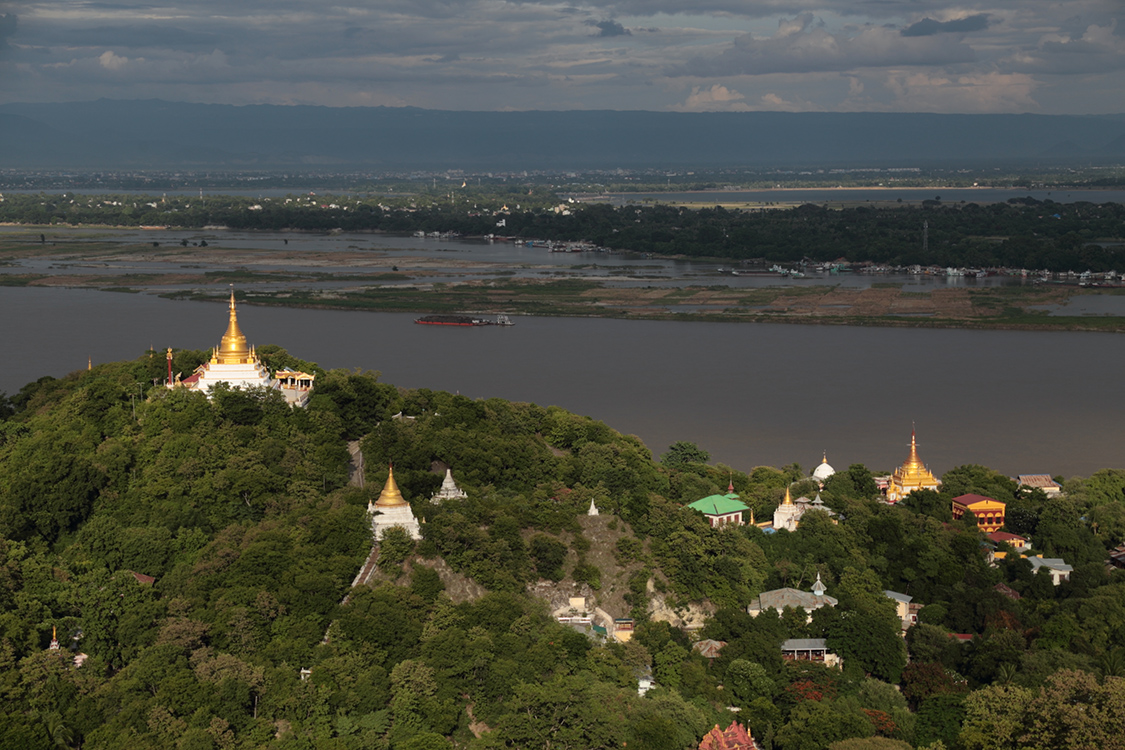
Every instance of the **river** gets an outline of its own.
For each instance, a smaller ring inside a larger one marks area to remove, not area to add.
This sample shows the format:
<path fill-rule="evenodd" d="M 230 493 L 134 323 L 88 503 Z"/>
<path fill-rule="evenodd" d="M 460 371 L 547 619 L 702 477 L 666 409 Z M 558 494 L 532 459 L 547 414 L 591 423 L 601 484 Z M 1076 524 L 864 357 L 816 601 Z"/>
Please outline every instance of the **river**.
<path fill-rule="evenodd" d="M 825 452 L 837 470 L 856 462 L 887 471 L 906 459 L 912 423 L 916 425 L 920 455 L 936 474 L 965 463 L 983 464 L 1003 472 L 1087 475 L 1100 468 L 1125 466 L 1122 454 L 1125 401 L 1121 398 L 1120 375 L 1125 369 L 1125 347 L 1118 336 L 1090 333 L 945 330 L 520 317 L 513 328 L 451 328 L 413 325 L 415 315 L 271 308 L 243 306 L 239 321 L 252 344 L 277 344 L 322 366 L 380 370 L 384 382 L 558 406 L 602 420 L 620 431 L 639 435 L 657 455 L 678 439 L 693 441 L 736 470 L 797 462 L 810 471 Z M 202 349 L 216 345 L 226 326 L 226 310 L 218 304 L 167 300 L 148 295 L 55 288 L 0 288 L 0 313 L 7 322 L 0 388 L 10 393 L 42 375 L 60 376 L 94 363 L 139 357 L 149 346 Z"/>

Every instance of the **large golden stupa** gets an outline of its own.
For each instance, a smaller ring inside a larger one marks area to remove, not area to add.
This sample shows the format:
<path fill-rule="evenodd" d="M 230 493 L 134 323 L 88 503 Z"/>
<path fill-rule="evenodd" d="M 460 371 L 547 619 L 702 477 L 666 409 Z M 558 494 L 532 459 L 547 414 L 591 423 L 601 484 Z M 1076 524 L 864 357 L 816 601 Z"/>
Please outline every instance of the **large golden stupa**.
<path fill-rule="evenodd" d="M 393 466 L 389 468 L 388 477 L 384 487 L 374 504 L 376 508 L 383 508 L 401 506 L 408 504 L 398 487 L 393 474 Z"/>
<path fill-rule="evenodd" d="M 887 500 L 891 503 L 897 503 L 912 492 L 919 489 L 930 489 L 937 490 L 941 484 L 926 467 L 918 456 L 915 433 L 912 429 L 910 449 L 910 454 L 908 458 L 891 476 L 887 490 Z"/>
<path fill-rule="evenodd" d="M 248 346 L 246 337 L 240 329 L 237 319 L 235 296 L 232 289 L 229 304 L 229 318 L 228 327 L 221 340 L 219 347 L 213 350 L 211 364 L 248 364 L 258 359 L 252 348 Z"/>

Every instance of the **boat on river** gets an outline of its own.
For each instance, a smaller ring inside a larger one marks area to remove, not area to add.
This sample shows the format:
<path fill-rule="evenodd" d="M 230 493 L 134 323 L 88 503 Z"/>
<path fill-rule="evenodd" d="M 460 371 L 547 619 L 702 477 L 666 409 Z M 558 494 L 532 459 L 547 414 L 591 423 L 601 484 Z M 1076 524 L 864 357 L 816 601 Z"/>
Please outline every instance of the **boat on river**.
<path fill-rule="evenodd" d="M 497 316 L 496 320 L 492 320 L 465 315 L 428 315 L 415 319 L 416 324 L 430 325 L 463 326 L 467 327 L 495 325 L 500 326 L 511 326 L 515 324 L 507 316 L 503 315 Z"/>

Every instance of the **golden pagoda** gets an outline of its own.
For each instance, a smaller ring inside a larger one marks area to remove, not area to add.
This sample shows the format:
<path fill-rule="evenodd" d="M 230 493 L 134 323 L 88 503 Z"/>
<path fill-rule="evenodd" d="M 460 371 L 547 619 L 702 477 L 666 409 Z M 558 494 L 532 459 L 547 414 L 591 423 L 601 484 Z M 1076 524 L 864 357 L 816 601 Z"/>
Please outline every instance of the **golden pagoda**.
<path fill-rule="evenodd" d="M 374 505 L 379 508 L 400 506 L 408 504 L 398 487 L 393 474 L 393 465 L 389 469 L 388 477 L 384 487 Z"/>
<path fill-rule="evenodd" d="M 412 511 L 411 507 L 399 489 L 393 475 L 393 466 L 390 466 L 387 480 L 377 500 L 368 504 L 368 512 L 371 516 L 372 530 L 376 541 L 381 540 L 387 530 L 396 526 L 405 530 L 410 537 L 416 540 L 421 539 L 420 526 Z"/>
<path fill-rule="evenodd" d="M 887 490 L 887 501 L 893 504 L 900 501 L 912 492 L 919 489 L 928 489 L 937 490 L 941 484 L 925 466 L 918 456 L 915 433 L 912 429 L 910 453 L 908 458 L 891 476 Z"/>
<path fill-rule="evenodd" d="M 315 375 L 286 369 L 279 372 L 282 377 L 271 376 L 267 368 L 258 356 L 254 347 L 248 345 L 247 338 L 239 326 L 234 292 L 232 287 L 230 295 L 228 325 L 218 347 L 213 348 L 209 361 L 198 367 L 192 375 L 181 381 L 178 376 L 173 380 L 171 369 L 171 349 L 168 350 L 169 365 L 168 386 L 182 385 L 190 389 L 202 391 L 210 397 L 212 389 L 219 383 L 224 383 L 233 388 L 249 389 L 262 387 L 278 390 L 284 395 L 286 402 L 293 406 L 306 406 L 312 390 Z"/>
<path fill-rule="evenodd" d="M 235 297 L 232 289 L 229 302 L 229 318 L 228 327 L 221 340 L 220 346 L 213 350 L 211 363 L 228 365 L 247 364 L 257 359 L 253 349 L 247 345 L 246 336 L 242 333 L 238 324 Z"/>

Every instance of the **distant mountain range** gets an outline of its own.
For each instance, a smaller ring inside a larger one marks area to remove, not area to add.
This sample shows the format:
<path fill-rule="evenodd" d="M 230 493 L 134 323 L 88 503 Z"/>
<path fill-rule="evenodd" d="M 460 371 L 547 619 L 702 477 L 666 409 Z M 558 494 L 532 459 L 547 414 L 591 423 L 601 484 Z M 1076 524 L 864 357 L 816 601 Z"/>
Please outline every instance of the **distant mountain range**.
<path fill-rule="evenodd" d="M 922 166 L 937 164 L 1103 162 L 1125 158 L 1125 115 L 1078 116 L 851 113 L 682 113 L 627 111 L 462 112 L 400 108 L 341 108 L 263 105 L 236 106 L 147 101 L 97 100 L 92 102 L 0 105 L 0 168 L 37 169 L 203 169 L 332 171 L 460 168 L 478 171 L 643 168 Z"/>

